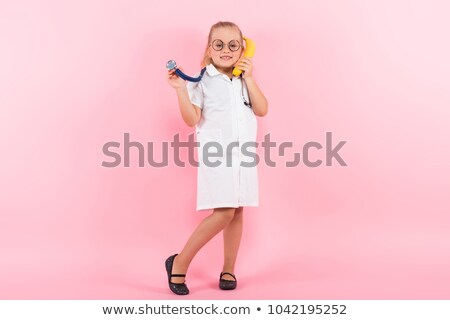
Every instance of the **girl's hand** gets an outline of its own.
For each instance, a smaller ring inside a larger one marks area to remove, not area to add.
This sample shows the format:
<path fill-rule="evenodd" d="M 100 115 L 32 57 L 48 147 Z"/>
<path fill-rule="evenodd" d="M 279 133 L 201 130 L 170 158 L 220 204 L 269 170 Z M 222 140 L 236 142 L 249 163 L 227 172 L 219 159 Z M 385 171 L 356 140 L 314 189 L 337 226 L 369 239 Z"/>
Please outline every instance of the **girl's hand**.
<path fill-rule="evenodd" d="M 168 70 L 167 76 L 167 80 L 170 85 L 175 89 L 178 90 L 183 88 L 186 87 L 186 81 L 178 76 L 175 72 L 175 69 L 171 69 L 173 70 Z M 178 67 L 182 72 L 184 70 Z"/>
<path fill-rule="evenodd" d="M 242 77 L 245 79 L 251 78 L 252 76 L 253 64 L 251 59 L 249 58 L 241 58 L 236 64 L 236 65 L 234 66 L 243 71 Z"/>

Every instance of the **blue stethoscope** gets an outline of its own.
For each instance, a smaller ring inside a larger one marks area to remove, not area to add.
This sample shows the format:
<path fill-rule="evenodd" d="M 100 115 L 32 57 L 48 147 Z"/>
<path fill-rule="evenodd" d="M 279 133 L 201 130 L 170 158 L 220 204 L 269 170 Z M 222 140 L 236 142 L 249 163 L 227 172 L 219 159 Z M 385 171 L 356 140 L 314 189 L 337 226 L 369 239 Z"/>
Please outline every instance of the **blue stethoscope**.
<path fill-rule="evenodd" d="M 205 66 L 201 71 L 199 76 L 194 78 L 187 75 L 177 68 L 176 62 L 173 60 L 169 60 L 166 64 L 166 68 L 169 70 L 175 69 L 175 74 L 176 74 L 183 79 L 187 81 L 194 82 L 199 82 L 202 78 L 206 70 Z M 241 94 L 245 105 L 251 108 L 252 107 L 251 102 L 246 100 L 244 94 L 244 86 L 246 86 L 245 81 L 242 81 L 243 85 L 242 86 L 242 90 Z M 240 76 L 242 79 L 242 74 Z"/>

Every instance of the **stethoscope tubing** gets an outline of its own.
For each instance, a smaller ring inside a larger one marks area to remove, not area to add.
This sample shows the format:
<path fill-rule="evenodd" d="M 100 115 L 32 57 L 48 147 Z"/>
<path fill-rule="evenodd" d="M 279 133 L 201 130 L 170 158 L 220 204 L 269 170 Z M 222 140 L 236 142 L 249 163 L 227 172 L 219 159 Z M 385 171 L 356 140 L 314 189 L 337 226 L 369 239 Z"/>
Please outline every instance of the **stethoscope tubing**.
<path fill-rule="evenodd" d="M 197 78 L 191 77 L 182 72 L 180 69 L 176 68 L 175 72 L 178 76 L 187 81 L 194 82 L 198 82 L 202 79 L 203 75 L 206 70 L 206 67 L 202 69 L 200 74 Z"/>

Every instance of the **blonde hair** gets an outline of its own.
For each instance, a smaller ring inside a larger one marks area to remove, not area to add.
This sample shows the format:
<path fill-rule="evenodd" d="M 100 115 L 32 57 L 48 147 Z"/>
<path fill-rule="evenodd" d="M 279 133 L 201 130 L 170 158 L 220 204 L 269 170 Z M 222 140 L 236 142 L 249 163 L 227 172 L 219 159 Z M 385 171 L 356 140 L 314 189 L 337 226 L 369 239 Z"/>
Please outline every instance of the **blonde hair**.
<path fill-rule="evenodd" d="M 240 29 L 235 23 L 226 21 L 220 21 L 211 26 L 211 28 L 208 37 L 207 45 L 206 46 L 203 59 L 201 63 L 201 68 L 205 67 L 209 64 L 213 62 L 212 61 L 211 57 L 209 57 L 207 52 L 210 44 L 212 40 L 212 35 L 214 31 L 220 28 L 234 28 L 239 32 L 241 45 L 243 46 L 243 38 L 242 33 Z M 242 46 L 241 49 L 243 48 Z"/>

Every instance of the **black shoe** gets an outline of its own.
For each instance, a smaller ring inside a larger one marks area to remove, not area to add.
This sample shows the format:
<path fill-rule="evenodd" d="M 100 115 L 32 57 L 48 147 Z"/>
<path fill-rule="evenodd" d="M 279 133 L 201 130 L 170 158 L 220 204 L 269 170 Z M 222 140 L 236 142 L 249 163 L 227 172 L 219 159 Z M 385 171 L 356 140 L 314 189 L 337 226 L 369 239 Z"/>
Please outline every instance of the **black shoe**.
<path fill-rule="evenodd" d="M 183 274 L 172 274 L 173 263 L 174 259 L 178 254 L 175 254 L 166 259 L 165 263 L 165 267 L 167 272 L 168 278 L 168 282 L 170 290 L 176 294 L 181 295 L 187 295 L 189 292 L 189 290 L 185 283 L 175 283 L 171 282 L 171 277 L 184 277 L 187 275 Z"/>
<path fill-rule="evenodd" d="M 237 281 L 235 275 L 231 273 L 227 272 L 221 272 L 220 275 L 219 288 L 223 290 L 230 290 L 235 289 L 237 285 Z M 231 275 L 234 279 L 235 280 L 230 280 L 222 279 L 223 274 L 224 275 L 227 274 Z"/>

